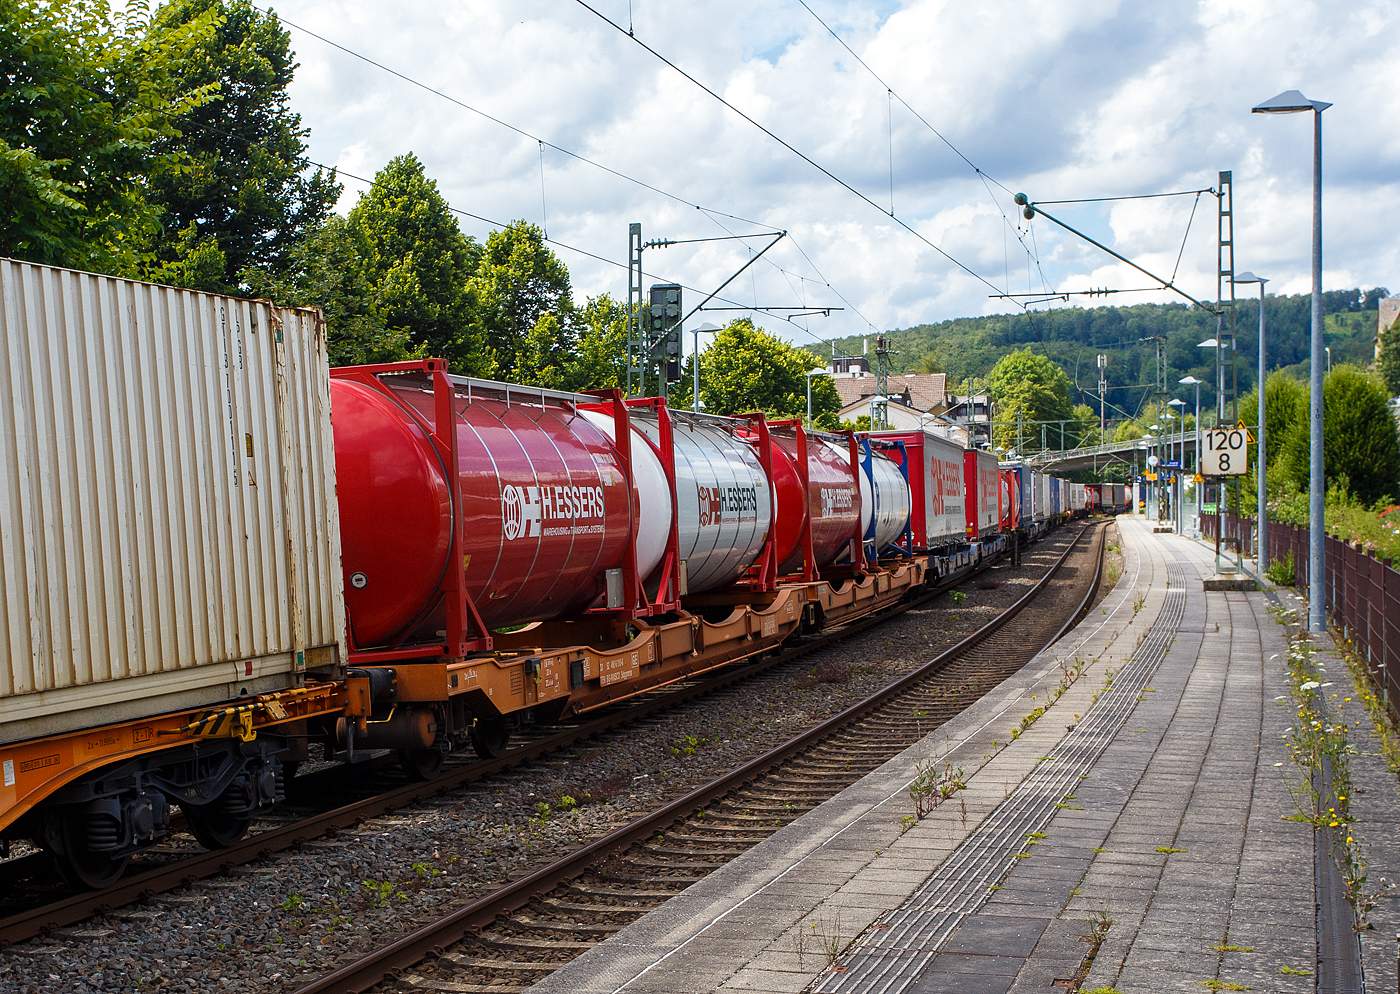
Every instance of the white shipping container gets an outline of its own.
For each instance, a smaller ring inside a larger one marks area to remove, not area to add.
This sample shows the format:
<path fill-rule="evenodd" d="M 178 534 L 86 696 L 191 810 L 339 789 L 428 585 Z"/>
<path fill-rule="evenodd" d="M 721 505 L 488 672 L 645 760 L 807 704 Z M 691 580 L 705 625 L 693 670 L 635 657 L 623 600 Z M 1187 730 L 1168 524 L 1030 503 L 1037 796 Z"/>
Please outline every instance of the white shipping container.
<path fill-rule="evenodd" d="M 317 310 L 295 309 L 0 259 L 0 737 L 9 742 L 297 686 L 308 667 L 335 665 L 345 660 L 343 596 L 324 321 Z"/>

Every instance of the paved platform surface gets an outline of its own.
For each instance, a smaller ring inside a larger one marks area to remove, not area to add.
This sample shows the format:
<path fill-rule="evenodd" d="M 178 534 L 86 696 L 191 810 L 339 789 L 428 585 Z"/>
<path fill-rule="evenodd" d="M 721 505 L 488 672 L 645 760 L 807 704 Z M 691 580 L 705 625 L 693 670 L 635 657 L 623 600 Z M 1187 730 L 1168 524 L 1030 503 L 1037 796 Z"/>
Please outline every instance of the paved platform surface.
<path fill-rule="evenodd" d="M 1120 517 L 1124 571 L 1115 589 L 1076 629 L 960 716 L 832 799 L 535 986 L 538 992 L 850 992 L 970 994 L 1063 990 L 1079 975 L 1082 989 L 1153 992 L 1206 990 L 1313 991 L 1317 976 L 1313 827 L 1296 821 L 1287 731 L 1297 715 L 1286 697 L 1286 630 L 1269 614 L 1270 594 L 1203 591 L 1202 580 L 1213 572 L 1213 555 L 1199 544 Z M 1357 763 L 1370 780 L 1371 825 L 1385 860 L 1395 858 L 1396 777 L 1376 761 Z M 968 788 L 916 821 L 908 786 L 929 764 L 961 771 Z M 1366 952 L 1373 990 L 1394 990 L 1396 981 L 1374 941 Z M 1388 924 L 1398 909 L 1385 897 L 1375 913 Z"/>

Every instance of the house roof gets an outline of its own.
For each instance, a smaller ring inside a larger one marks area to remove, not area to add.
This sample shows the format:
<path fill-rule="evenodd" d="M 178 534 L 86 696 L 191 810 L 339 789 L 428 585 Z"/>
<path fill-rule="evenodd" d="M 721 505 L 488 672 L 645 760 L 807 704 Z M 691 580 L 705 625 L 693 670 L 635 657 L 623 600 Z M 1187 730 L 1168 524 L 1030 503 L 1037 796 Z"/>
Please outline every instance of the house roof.
<path fill-rule="evenodd" d="M 921 411 L 930 411 L 946 405 L 946 374 L 938 373 L 893 375 L 888 377 L 889 394 L 902 396 L 908 406 Z M 842 403 L 843 408 L 862 399 L 877 394 L 877 378 L 873 375 L 848 377 L 837 377 L 833 379 Z"/>

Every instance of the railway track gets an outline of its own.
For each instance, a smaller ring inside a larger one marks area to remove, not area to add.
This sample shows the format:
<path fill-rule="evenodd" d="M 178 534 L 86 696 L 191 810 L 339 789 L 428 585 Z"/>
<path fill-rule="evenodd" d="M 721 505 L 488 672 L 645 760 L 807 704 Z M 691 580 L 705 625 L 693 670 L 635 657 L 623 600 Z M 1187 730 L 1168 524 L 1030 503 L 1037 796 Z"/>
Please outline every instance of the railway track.
<path fill-rule="evenodd" d="M 716 675 L 656 690 L 629 704 L 616 706 L 585 722 L 552 728 L 488 761 L 455 761 L 431 782 L 393 782 L 393 774 L 365 778 L 364 767 L 328 769 L 300 777 L 296 782 L 298 797 L 355 797 L 351 802 L 328 805 L 281 823 L 262 821 L 262 829 L 227 849 L 207 852 L 181 840 L 145 860 L 114 885 L 100 892 L 67 893 L 43 878 L 48 866 L 46 854 L 34 853 L 0 863 L 0 880 L 8 894 L 20 894 L 20 883 L 28 880 L 33 905 L 0 909 L 0 949 L 209 877 L 227 874 L 235 867 L 355 827 L 372 818 L 391 813 L 538 759 L 791 662 L 920 605 L 973 578 L 998 560 L 989 560 L 908 601 L 836 629 L 804 638 L 764 658 L 731 667 Z"/>
<path fill-rule="evenodd" d="M 852 783 L 953 716 L 1017 670 L 1076 623 L 1093 603 L 1102 572 L 1105 525 L 1088 525 L 1030 591 L 986 626 L 883 690 L 726 775 L 465 906 L 298 989 L 296 994 L 339 994 L 379 988 L 385 991 L 517 992 L 530 986 Z M 1054 577 L 1078 549 L 1090 568 L 1065 581 L 1051 610 L 1026 610 L 1055 585 Z M 1091 549 L 1081 549 L 1081 541 L 1092 531 Z"/>

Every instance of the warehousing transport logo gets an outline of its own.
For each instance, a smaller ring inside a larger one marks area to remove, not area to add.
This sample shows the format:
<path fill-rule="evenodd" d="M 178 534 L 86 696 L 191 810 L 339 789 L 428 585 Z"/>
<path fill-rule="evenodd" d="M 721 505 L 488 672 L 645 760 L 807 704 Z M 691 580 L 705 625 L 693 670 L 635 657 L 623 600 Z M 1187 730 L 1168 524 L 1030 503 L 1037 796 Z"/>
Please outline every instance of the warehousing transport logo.
<path fill-rule="evenodd" d="M 545 522 L 559 520 L 574 522 L 595 518 L 601 520 L 604 516 L 604 496 L 602 487 L 552 486 L 517 486 L 508 483 L 503 490 L 502 499 L 503 532 L 507 540 L 538 537 L 543 533 L 547 535 L 564 534 L 577 528 L 546 528 Z M 602 527 L 601 522 L 585 530 L 600 531 Z"/>
<path fill-rule="evenodd" d="M 700 526 L 718 525 L 725 515 L 741 514 L 741 520 L 751 520 L 755 518 L 758 507 L 757 491 L 756 487 L 731 486 L 725 487 L 717 486 L 697 486 Z"/>

